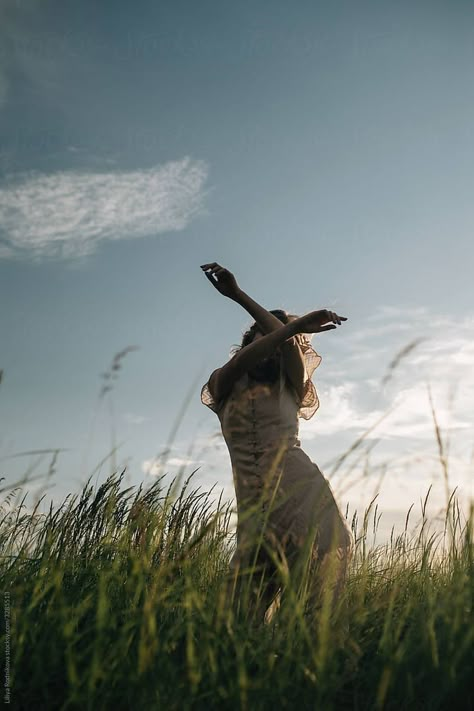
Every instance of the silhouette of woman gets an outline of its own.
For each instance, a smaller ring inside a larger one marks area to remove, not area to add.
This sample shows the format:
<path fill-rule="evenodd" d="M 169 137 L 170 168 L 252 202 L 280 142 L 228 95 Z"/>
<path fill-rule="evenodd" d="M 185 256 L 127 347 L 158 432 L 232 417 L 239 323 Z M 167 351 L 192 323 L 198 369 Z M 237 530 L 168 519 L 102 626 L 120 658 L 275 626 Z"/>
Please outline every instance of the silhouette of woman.
<path fill-rule="evenodd" d="M 213 371 L 201 391 L 201 401 L 218 415 L 231 460 L 237 504 L 237 546 L 231 561 L 227 591 L 228 601 L 236 613 L 250 611 L 254 625 L 270 620 L 279 605 L 279 595 L 290 579 L 295 592 L 304 581 L 311 583 L 304 591 L 309 613 L 320 605 L 323 586 L 330 585 L 335 599 L 343 582 L 352 544 L 352 536 L 336 503 L 329 484 L 317 466 L 302 449 L 298 436 L 298 416 L 308 420 L 318 408 L 319 402 L 311 376 L 321 359 L 311 346 L 309 334 L 324 332 L 335 328 L 347 319 L 327 310 L 313 311 L 301 317 L 279 310 L 267 311 L 240 289 L 233 274 L 215 262 L 200 266 L 218 292 L 241 305 L 255 320 L 228 362 Z"/>

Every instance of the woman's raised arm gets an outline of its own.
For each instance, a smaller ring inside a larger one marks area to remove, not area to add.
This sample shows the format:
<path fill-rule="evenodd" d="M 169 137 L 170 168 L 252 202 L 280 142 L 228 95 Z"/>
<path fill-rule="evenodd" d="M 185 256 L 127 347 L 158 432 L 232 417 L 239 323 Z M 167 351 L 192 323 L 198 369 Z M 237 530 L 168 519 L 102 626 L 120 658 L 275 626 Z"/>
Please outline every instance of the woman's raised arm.
<path fill-rule="evenodd" d="M 220 293 L 242 306 L 254 319 L 263 334 L 268 334 L 282 327 L 282 321 L 255 301 L 239 287 L 234 275 L 228 270 L 217 263 L 213 262 L 201 266 L 207 278 Z M 281 344 L 281 350 L 284 369 L 288 378 L 299 397 L 303 398 L 305 368 L 303 355 L 295 338 L 289 338 Z M 213 373 L 213 384 L 216 377 Z"/>
<path fill-rule="evenodd" d="M 345 318 L 327 310 L 317 310 L 309 313 L 281 326 L 272 332 L 255 340 L 240 350 L 223 366 L 213 373 L 210 381 L 212 393 L 216 402 L 229 394 L 236 380 L 240 378 L 243 374 L 254 367 L 261 361 L 271 356 L 278 346 L 299 333 L 316 333 L 335 329 Z"/>
<path fill-rule="evenodd" d="M 303 398 L 305 368 L 303 355 L 299 346 L 295 338 L 291 338 L 284 341 L 281 345 L 281 350 L 284 369 L 287 376 L 299 397 Z M 255 301 L 247 294 L 239 288 L 233 300 L 242 306 L 255 320 L 259 328 L 264 335 L 282 327 L 282 321 Z"/>
<path fill-rule="evenodd" d="M 252 342 L 237 352 L 225 365 L 213 372 L 209 383 L 214 398 L 217 403 L 229 394 L 235 382 L 246 372 L 251 369 L 264 359 L 270 357 L 277 347 L 287 339 L 292 337 L 298 333 L 298 319 L 282 326 L 272 332 Z"/>
<path fill-rule="evenodd" d="M 262 360 L 270 356 L 278 345 L 280 345 L 286 372 L 297 393 L 302 396 L 304 373 L 304 363 L 302 353 L 296 340 L 292 337 L 300 332 L 319 332 L 336 328 L 335 325 L 322 325 L 329 322 L 340 325 L 345 318 L 327 310 L 315 311 L 284 325 L 275 315 L 266 310 L 240 289 L 234 276 L 230 271 L 215 262 L 201 265 L 206 277 L 221 294 L 235 301 L 245 308 L 249 314 L 253 316 L 262 333 L 266 335 L 242 349 L 226 364 L 212 373 L 209 384 L 217 401 L 228 394 L 236 380 L 245 372 Z M 295 329 L 283 330 L 292 324 L 298 324 Z M 279 332 L 277 339 L 265 340 Z"/>
<path fill-rule="evenodd" d="M 262 334 L 268 334 L 282 326 L 282 321 L 255 301 L 239 287 L 233 274 L 225 268 L 214 262 L 202 265 L 201 266 L 206 276 L 213 285 L 222 295 L 226 296 L 240 305 L 254 318 Z M 283 365 L 287 376 L 299 397 L 303 397 L 305 365 L 302 353 L 296 339 L 289 337 L 281 346 Z"/>

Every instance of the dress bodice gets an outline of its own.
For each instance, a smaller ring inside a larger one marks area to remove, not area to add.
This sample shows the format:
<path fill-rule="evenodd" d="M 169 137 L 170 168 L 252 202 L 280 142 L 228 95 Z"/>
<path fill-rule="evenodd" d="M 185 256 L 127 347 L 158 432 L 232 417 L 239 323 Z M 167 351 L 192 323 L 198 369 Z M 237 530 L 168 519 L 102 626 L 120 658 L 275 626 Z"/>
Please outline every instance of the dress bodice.
<path fill-rule="evenodd" d="M 237 538 L 252 537 L 253 526 L 259 527 L 266 517 L 265 510 L 272 510 L 267 524 L 279 539 L 283 540 L 289 537 L 299 545 L 316 520 L 320 528 L 319 547 L 326 550 L 336 529 L 346 540 L 350 537 L 327 481 L 317 466 L 300 447 L 298 416 L 305 401 L 300 401 L 280 361 L 280 376 L 275 382 L 267 384 L 256 382 L 246 373 L 235 382 L 229 395 L 218 403 L 214 402 L 207 383 L 201 389 L 201 400 L 217 414 L 231 460 L 238 511 Z M 305 384 L 306 401 L 315 412 L 315 392 L 308 379 Z M 249 518 L 246 513 L 247 503 L 256 514 Z M 255 504 L 261 513 L 255 512 Z"/>
<path fill-rule="evenodd" d="M 231 392 L 222 402 L 216 403 L 215 411 L 219 418 L 223 436 L 227 445 L 232 465 L 237 501 L 248 497 L 252 498 L 280 474 L 289 448 L 300 447 L 298 419 L 298 409 L 299 405 L 295 391 L 287 379 L 283 367 L 280 367 L 280 376 L 275 382 L 266 384 L 253 381 L 246 372 L 235 382 Z"/>

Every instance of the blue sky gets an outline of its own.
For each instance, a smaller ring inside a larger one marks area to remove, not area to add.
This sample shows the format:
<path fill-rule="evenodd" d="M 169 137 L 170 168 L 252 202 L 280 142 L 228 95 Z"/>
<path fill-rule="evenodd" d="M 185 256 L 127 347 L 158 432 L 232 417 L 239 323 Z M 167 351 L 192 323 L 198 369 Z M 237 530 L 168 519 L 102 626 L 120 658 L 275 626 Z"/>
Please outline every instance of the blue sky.
<path fill-rule="evenodd" d="M 474 321 L 471 276 L 474 261 L 472 184 L 474 175 L 473 6 L 465 2 L 358 3 L 182 2 L 103 3 L 19 2 L 5 0 L 0 11 L 2 58 L 0 77 L 1 180 L 0 185 L 0 366 L 5 372 L 0 388 L 0 449 L 2 476 L 13 481 L 30 467 L 37 474 L 48 469 L 50 457 L 12 456 L 30 450 L 62 447 L 47 494 L 58 500 L 76 488 L 117 443 L 116 459 L 103 464 L 100 477 L 125 464 L 130 482 L 152 479 L 160 469 L 154 458 L 165 446 L 185 400 L 189 400 L 166 465 L 168 473 L 199 467 L 199 482 L 232 490 L 230 465 L 216 417 L 200 403 L 199 392 L 209 373 L 224 362 L 252 320 L 241 308 L 214 291 L 198 266 L 215 260 L 233 271 L 241 287 L 267 308 L 284 308 L 297 313 L 328 306 L 349 318 L 340 329 L 312 340 L 324 360 L 314 377 L 321 400 L 320 412 L 301 426 L 302 445 L 329 477 L 333 460 L 393 406 L 396 410 L 368 435 L 370 473 L 364 474 L 364 460 L 330 477 L 343 505 L 361 506 L 378 487 L 386 513 L 404 510 L 433 484 L 433 500 L 440 505 L 445 493 L 427 392 L 429 383 L 438 418 L 449 444 L 450 486 L 458 486 L 465 503 L 472 494 Z M 103 378 L 115 354 L 132 345 L 138 348 L 124 357 L 112 392 L 99 399 Z M 408 343 L 424 339 L 401 360 L 389 381 L 381 384 L 390 362 Z"/>

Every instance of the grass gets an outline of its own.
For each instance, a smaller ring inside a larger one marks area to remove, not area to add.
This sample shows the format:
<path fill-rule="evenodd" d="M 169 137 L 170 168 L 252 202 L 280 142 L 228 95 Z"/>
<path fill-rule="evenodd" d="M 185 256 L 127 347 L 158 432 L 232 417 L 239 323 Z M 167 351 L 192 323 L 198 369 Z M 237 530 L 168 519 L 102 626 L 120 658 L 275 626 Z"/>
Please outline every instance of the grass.
<path fill-rule="evenodd" d="M 377 513 L 370 506 L 359 527 L 353 520 L 356 548 L 344 593 L 332 615 L 324 604 L 311 632 L 299 602 L 280 609 L 274 624 L 255 629 L 226 611 L 223 591 L 232 544 L 229 505 L 219 501 L 216 509 L 211 493 L 193 487 L 192 475 L 178 492 L 159 479 L 149 488 L 123 488 L 123 472 L 111 476 L 95 490 L 89 481 L 78 496 L 68 496 L 60 507 L 41 513 L 39 501 L 32 512 L 12 491 L 0 507 L 0 576 L 11 609 L 9 640 L 3 623 L 1 645 L 10 644 L 10 700 L 15 709 L 58 709 L 335 709 L 471 709 L 474 703 L 471 678 L 474 647 L 473 515 L 464 523 L 454 495 L 447 508 L 445 534 L 430 534 L 426 519 L 416 535 L 405 531 L 385 545 L 369 547 L 370 528 L 377 526 Z"/>

